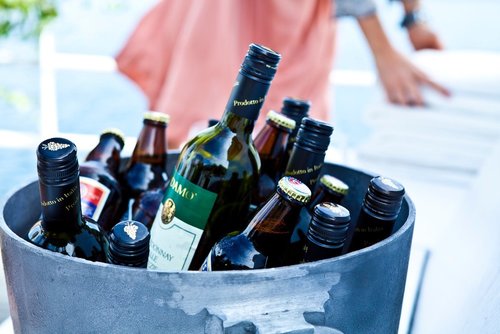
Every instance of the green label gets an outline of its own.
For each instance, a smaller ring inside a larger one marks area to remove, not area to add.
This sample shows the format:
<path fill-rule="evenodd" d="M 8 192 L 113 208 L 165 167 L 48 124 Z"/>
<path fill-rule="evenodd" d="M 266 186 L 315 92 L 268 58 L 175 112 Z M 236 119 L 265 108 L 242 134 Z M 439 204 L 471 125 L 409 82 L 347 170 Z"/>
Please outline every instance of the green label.
<path fill-rule="evenodd" d="M 171 180 L 163 201 L 164 205 L 169 198 L 175 203 L 175 217 L 193 226 L 203 230 L 206 224 L 217 196 L 218 195 L 192 183 L 177 173 L 176 171 Z"/>
<path fill-rule="evenodd" d="M 210 213 L 217 197 L 217 194 L 204 189 L 194 184 L 175 172 L 171 180 L 162 203 L 156 217 L 151 230 L 150 249 L 150 253 L 148 261 L 148 268 L 155 270 L 187 270 L 191 262 L 192 258 L 201 238 Z"/>

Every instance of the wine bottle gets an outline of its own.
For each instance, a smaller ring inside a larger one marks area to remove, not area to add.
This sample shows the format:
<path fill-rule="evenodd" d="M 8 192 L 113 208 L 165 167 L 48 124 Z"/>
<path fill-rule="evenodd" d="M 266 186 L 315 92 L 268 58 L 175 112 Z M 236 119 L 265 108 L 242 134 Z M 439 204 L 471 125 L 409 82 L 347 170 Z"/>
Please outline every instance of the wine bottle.
<path fill-rule="evenodd" d="M 121 220 L 132 220 L 141 222 L 150 230 L 153 222 L 161 202 L 165 189 L 168 184 L 167 165 L 167 128 L 170 118 L 168 114 L 152 111 L 144 112 L 143 119 L 143 126 L 139 135 L 135 148 L 122 176 L 128 202 L 125 213 L 122 215 Z"/>
<path fill-rule="evenodd" d="M 247 227 L 242 233 L 235 235 L 228 235 L 214 245 L 201 268 L 202 271 L 258 269 L 282 266 L 286 263 L 287 249 L 292 231 L 295 225 L 297 216 L 301 207 L 310 200 L 311 193 L 307 186 L 293 177 L 283 177 L 279 182 L 275 193 L 256 214 Z"/>
<path fill-rule="evenodd" d="M 379 176 L 372 179 L 369 184 L 368 188 L 361 207 L 358 219 L 355 225 L 354 233 L 349 247 L 349 251 L 353 251 L 370 246 L 390 236 L 400 211 L 405 191 L 404 187 L 398 182 L 392 179 L 383 176 Z"/>
<path fill-rule="evenodd" d="M 330 137 L 333 131 L 333 127 L 327 123 L 306 117 L 302 121 L 297 135 L 297 139 L 293 147 L 291 155 L 286 168 L 285 175 L 289 176 L 293 176 L 303 182 L 313 191 L 322 168 L 326 152 L 330 142 Z"/>
<path fill-rule="evenodd" d="M 107 240 L 97 224 L 89 218 L 82 215 L 81 206 L 79 174 L 79 166 L 77 158 L 77 147 L 70 141 L 63 138 L 51 138 L 40 143 L 37 150 L 37 167 L 39 179 L 39 188 L 42 212 L 41 219 L 32 226 L 28 233 L 28 240 L 34 244 L 46 249 L 56 252 L 93 261 L 105 262 L 105 251 Z"/>
<path fill-rule="evenodd" d="M 80 166 L 80 187 L 82 203 L 82 213 L 96 221 L 105 232 L 109 232 L 113 226 L 117 221 L 122 200 L 123 195 L 121 186 L 118 180 L 118 173 L 120 162 L 120 153 L 124 145 L 124 137 L 121 131 L 117 129 L 109 129 L 102 132 L 99 142 L 95 148 L 88 154 L 85 160 Z"/>
<path fill-rule="evenodd" d="M 134 221 L 122 221 L 114 226 L 111 231 L 109 237 L 109 246 L 106 253 L 108 263 L 132 267 L 146 268 L 149 252 L 149 245 L 150 235 L 146 226 L 140 222 Z"/>
<path fill-rule="evenodd" d="M 296 98 L 288 97 L 284 97 L 281 112 L 282 114 L 294 120 L 296 124 L 296 127 L 292 131 L 288 138 L 287 149 L 284 158 L 284 162 L 285 168 L 289 159 L 299 130 L 299 126 L 303 118 L 307 117 L 311 105 L 311 101 Z"/>
<path fill-rule="evenodd" d="M 314 207 L 313 214 L 306 237 L 306 242 L 303 248 L 303 253 L 302 262 L 310 262 L 335 257 L 341 255 L 343 247 L 347 237 L 350 221 L 350 214 L 348 210 L 342 206 L 329 202 L 322 202 Z"/>
<path fill-rule="evenodd" d="M 238 231 L 244 228 L 245 220 L 236 217 L 247 217 L 252 192 L 257 183 L 260 164 L 260 160 L 252 139 L 252 131 L 276 70 L 281 56 L 271 49 L 255 44 L 251 44 L 235 82 L 228 103 L 219 123 L 201 132 L 187 143 L 181 151 L 178 162 L 151 231 L 150 252 L 148 268 L 158 270 L 199 269 L 206 256 L 215 242 L 231 231 Z"/>

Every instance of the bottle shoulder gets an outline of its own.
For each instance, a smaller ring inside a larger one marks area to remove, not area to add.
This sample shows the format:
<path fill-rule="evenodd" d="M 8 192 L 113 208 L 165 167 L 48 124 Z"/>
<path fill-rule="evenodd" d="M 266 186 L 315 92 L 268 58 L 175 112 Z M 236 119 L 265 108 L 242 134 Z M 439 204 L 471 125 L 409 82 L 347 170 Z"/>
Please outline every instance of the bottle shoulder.
<path fill-rule="evenodd" d="M 213 248 L 209 256 L 211 256 L 211 262 L 213 270 L 224 270 L 247 269 L 257 269 L 264 268 L 266 264 L 266 257 L 255 249 L 253 242 L 244 234 L 238 234 L 233 236 L 227 236 L 220 240 Z"/>

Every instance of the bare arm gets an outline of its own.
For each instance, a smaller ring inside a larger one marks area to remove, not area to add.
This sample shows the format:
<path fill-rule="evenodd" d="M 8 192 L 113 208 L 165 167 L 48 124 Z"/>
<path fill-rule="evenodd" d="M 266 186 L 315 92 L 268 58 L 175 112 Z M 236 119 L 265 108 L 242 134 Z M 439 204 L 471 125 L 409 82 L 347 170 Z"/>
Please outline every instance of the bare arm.
<path fill-rule="evenodd" d="M 394 103 L 405 105 L 423 105 L 424 102 L 420 90 L 420 85 L 427 85 L 431 87 L 444 95 L 449 95 L 448 90 L 430 79 L 428 76 L 416 67 L 403 55 L 393 48 L 385 33 L 379 20 L 375 14 L 370 16 L 359 17 L 358 22 L 362 31 L 365 36 L 374 56 L 380 79 L 385 89 L 388 100 Z"/>

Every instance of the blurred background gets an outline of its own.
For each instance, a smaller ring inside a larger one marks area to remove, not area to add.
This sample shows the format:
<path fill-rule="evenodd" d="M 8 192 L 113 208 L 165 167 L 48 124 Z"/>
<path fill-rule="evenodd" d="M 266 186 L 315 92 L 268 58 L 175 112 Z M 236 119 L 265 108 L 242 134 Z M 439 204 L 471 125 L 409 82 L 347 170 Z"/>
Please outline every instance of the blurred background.
<path fill-rule="evenodd" d="M 421 321 L 417 319 L 434 319 L 432 313 L 415 308 L 423 277 L 432 274 L 432 264 L 426 265 L 443 240 L 447 230 L 452 227 L 462 204 L 470 196 L 486 162 L 495 151 L 500 130 L 500 2 L 493 0 L 423 0 L 423 8 L 429 24 L 442 37 L 446 51 L 439 53 L 428 51 L 414 53 L 404 30 L 399 27 L 402 14 L 401 5 L 381 0 L 377 2 L 378 13 L 393 45 L 451 90 L 454 95 L 450 100 L 426 91 L 427 107 L 414 109 L 389 105 L 378 83 L 376 69 L 365 39 L 353 18 L 339 19 L 335 65 L 331 77 L 331 94 L 334 102 L 330 117 L 335 129 L 328 158 L 333 161 L 392 177 L 401 181 L 416 204 L 417 218 L 408 291 L 401 332 L 408 332 L 412 327 L 415 332 L 430 333 L 426 327 L 433 321 Z M 11 192 L 36 179 L 36 163 L 35 148 L 42 139 L 57 133 L 75 140 L 82 156 L 97 143 L 99 132 L 108 127 L 119 127 L 128 137 L 124 155 L 130 154 L 142 124 L 142 112 L 148 108 L 146 99 L 134 84 L 118 72 L 113 59 L 141 17 L 156 1 L 74 0 L 62 2 L 47 2 L 41 7 L 33 7 L 34 1 L 17 1 L 26 4 L 25 12 L 29 13 L 27 28 L 10 30 L 9 25 L 0 25 L 0 194 L 5 201 Z M 430 303 L 432 293 L 443 283 L 436 277 L 436 282 L 421 293 L 419 303 Z M 3 281 L 0 293 L 0 320 L 8 317 L 8 307 Z M 3 6 L 17 2 L 0 0 L 0 22 L 10 15 Z M 20 13 L 10 17 L 10 23 L 22 20 Z M 29 35 L 40 28 L 44 28 L 39 38 Z"/>

